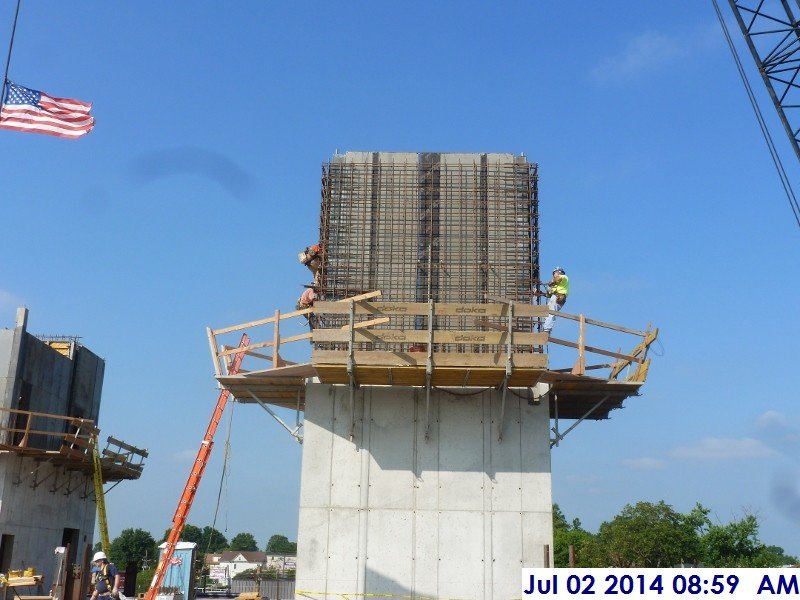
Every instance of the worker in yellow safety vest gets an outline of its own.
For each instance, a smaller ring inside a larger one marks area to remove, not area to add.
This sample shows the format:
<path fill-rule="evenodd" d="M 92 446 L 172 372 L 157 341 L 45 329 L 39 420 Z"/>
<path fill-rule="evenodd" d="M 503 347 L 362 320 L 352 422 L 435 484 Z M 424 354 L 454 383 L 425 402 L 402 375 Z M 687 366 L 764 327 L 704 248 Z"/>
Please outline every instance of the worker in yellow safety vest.
<path fill-rule="evenodd" d="M 548 297 L 548 310 L 557 312 L 561 310 L 567 299 L 569 292 L 569 280 L 563 268 L 557 267 L 553 270 L 552 279 L 548 284 L 548 289 L 547 293 Z M 545 320 L 543 326 L 542 331 L 549 334 L 553 329 L 555 318 L 555 314 L 549 314 Z"/>

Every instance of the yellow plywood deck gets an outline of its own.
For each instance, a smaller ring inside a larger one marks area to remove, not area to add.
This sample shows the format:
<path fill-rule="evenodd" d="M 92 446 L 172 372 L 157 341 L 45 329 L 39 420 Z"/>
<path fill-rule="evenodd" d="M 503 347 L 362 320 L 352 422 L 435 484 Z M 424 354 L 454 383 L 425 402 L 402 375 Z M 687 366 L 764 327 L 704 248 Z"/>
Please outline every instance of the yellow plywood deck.
<path fill-rule="evenodd" d="M 582 418 L 591 409 L 595 409 L 586 418 L 593 420 L 608 418 L 610 411 L 621 407 L 626 398 L 637 395 L 642 382 L 613 381 L 552 371 L 545 368 L 515 367 L 509 380 L 509 388 L 524 388 L 532 386 L 541 381 L 551 384 L 550 416 L 566 419 Z M 306 378 L 316 377 L 321 383 L 347 385 L 349 381 L 346 364 L 304 364 L 251 373 L 218 377 L 219 382 L 242 403 L 261 402 L 293 409 L 304 409 Z M 361 385 L 404 386 L 424 387 L 426 383 L 425 354 L 419 352 L 419 359 L 423 364 L 399 366 L 355 364 L 355 382 Z M 488 367 L 440 366 L 433 369 L 431 383 L 435 387 L 498 387 L 505 377 L 505 367 L 494 366 Z M 515 362 L 521 355 L 514 355 Z M 527 355 L 535 358 L 542 355 Z"/>

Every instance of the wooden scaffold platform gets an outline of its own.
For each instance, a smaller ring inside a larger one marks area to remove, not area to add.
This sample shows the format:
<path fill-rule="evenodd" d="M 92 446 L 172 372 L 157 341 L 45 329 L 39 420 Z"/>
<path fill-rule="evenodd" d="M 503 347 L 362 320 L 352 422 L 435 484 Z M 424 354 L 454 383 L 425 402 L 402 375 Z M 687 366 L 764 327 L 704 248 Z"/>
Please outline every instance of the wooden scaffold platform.
<path fill-rule="evenodd" d="M 637 395 L 647 376 L 650 363 L 647 353 L 658 334 L 658 329 L 636 330 L 567 313 L 557 312 L 559 318 L 578 322 L 578 340 L 572 341 L 553 338 L 538 330 L 542 319 L 550 313 L 546 306 L 511 302 L 496 297 L 483 304 L 381 302 L 379 290 L 334 302 L 317 302 L 313 308 L 276 314 L 268 318 L 217 329 L 207 329 L 217 381 L 240 402 L 260 404 L 274 415 L 268 404 L 303 411 L 306 381 L 349 386 L 351 390 L 364 385 L 425 387 L 428 399 L 431 388 L 497 388 L 504 393 L 510 388 L 529 392 L 537 383 L 547 383 L 551 417 L 556 420 L 555 443 L 565 435 L 558 432 L 558 419 L 594 420 L 605 419 L 628 398 Z M 630 352 L 613 351 L 585 344 L 587 326 L 617 332 L 638 339 Z M 574 349 L 575 362 L 564 368 L 550 366 L 547 348 L 551 345 Z M 280 352 L 293 342 L 311 342 L 310 361 L 294 362 L 283 359 Z M 310 332 L 281 337 L 281 329 L 287 321 L 310 318 L 315 326 Z M 220 344 L 226 336 L 245 332 L 252 341 L 246 347 Z M 244 368 L 235 373 L 228 372 L 234 356 L 245 352 Z M 586 358 L 593 355 L 614 361 L 587 365 Z"/>

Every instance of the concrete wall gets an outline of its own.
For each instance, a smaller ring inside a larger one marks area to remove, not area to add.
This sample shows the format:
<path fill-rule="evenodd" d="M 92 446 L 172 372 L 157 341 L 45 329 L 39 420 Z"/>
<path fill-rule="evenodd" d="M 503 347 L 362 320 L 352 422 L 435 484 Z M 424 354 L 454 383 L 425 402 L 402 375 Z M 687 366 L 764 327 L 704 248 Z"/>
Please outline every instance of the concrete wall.
<path fill-rule="evenodd" d="M 12 570 L 34 565 L 39 573 L 44 573 L 45 593 L 52 584 L 55 548 L 62 545 L 65 528 L 77 530 L 76 563 L 82 563 L 86 546 L 92 545 L 96 511 L 93 495 L 93 484 L 89 476 L 28 457 L 4 455 L 0 458 L 2 489 L 0 504 L 0 533 L 14 536 L 11 564 Z"/>
<path fill-rule="evenodd" d="M 430 438 L 425 440 L 425 390 L 397 387 L 364 387 L 357 391 L 355 438 L 350 442 L 349 392 L 345 386 L 307 385 L 299 523 L 297 589 L 327 594 L 366 593 L 507 600 L 518 595 L 521 566 L 544 566 L 544 544 L 552 545 L 552 512 L 548 410 L 546 402 L 533 406 L 509 393 L 507 399 L 503 440 L 498 442 L 500 393 L 493 390 L 467 396 L 432 391 Z"/>
<path fill-rule="evenodd" d="M 72 544 L 70 562 L 83 563 L 85 554 L 92 542 L 96 513 L 91 476 L 47 461 L 48 456 L 43 451 L 37 457 L 23 456 L 13 450 L 4 450 L 0 455 L 0 534 L 13 537 L 10 565 L 12 569 L 32 566 L 45 575 L 45 592 L 52 583 L 55 548 L 68 541 Z M 19 316 L 15 330 L 0 330 L 0 399 L 2 406 L 63 416 L 75 416 L 96 419 L 99 411 L 104 368 L 104 361 L 85 348 L 77 344 L 71 358 L 61 354 L 42 341 L 25 332 L 25 313 Z M 56 452 L 62 441 L 54 436 L 30 436 L 28 447 L 36 450 Z M 33 429 L 57 432 L 65 432 L 65 421 L 37 416 L 30 424 Z M 15 440 L 6 434 L 1 443 L 13 444 Z M 8 423 L 8 416 L 0 415 L 3 425 Z"/>
<path fill-rule="evenodd" d="M 9 408 L 18 400 L 22 362 L 20 358 L 24 353 L 24 344 L 29 335 L 25 332 L 27 312 L 23 309 L 18 311 L 16 327 L 12 329 L 0 329 L 0 407 Z M 6 424 L 7 420 L 7 415 L 1 415 L 0 423 Z"/>

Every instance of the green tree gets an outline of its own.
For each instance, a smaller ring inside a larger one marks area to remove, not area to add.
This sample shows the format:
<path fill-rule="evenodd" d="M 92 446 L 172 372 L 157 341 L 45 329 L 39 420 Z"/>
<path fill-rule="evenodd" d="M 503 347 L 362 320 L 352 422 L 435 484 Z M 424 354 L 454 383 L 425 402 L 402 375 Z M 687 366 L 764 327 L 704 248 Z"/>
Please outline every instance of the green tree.
<path fill-rule="evenodd" d="M 593 559 L 597 554 L 593 547 L 595 543 L 594 536 L 582 528 L 580 520 L 576 518 L 569 524 L 566 519 L 558 504 L 553 504 L 554 553 L 553 558 L 555 567 L 569 567 L 569 546 L 573 545 L 575 552 L 575 561 L 577 567 L 594 567 Z"/>
<path fill-rule="evenodd" d="M 228 542 L 224 535 L 216 529 L 209 526 L 201 528 L 190 524 L 186 524 L 179 540 L 198 544 L 197 545 L 198 554 L 202 554 L 207 552 L 216 553 L 221 551 L 228 547 Z M 166 540 L 170 533 L 171 529 L 167 529 L 162 540 Z"/>
<path fill-rule="evenodd" d="M 198 544 L 198 550 L 200 547 L 200 542 L 202 541 L 203 531 L 198 527 L 190 524 L 186 524 L 181 534 L 180 539 L 182 541 Z M 171 532 L 171 528 L 166 530 L 161 541 L 166 541 Z"/>
<path fill-rule="evenodd" d="M 111 542 L 109 559 L 116 564 L 120 569 L 124 569 L 128 562 L 136 562 L 141 567 L 142 562 L 145 558 L 152 559 L 158 556 L 158 549 L 155 541 L 150 533 L 142 529 L 136 528 L 128 528 L 123 530 L 120 535 Z"/>
<path fill-rule="evenodd" d="M 208 552 L 215 553 L 220 552 L 228 547 L 228 542 L 225 536 L 220 532 L 214 528 L 207 526 L 202 529 L 202 535 L 198 549 L 198 553 L 204 553 Z"/>
<path fill-rule="evenodd" d="M 251 533 L 243 532 L 238 534 L 237 534 L 231 539 L 229 549 L 237 551 L 258 551 L 258 546 L 255 538 Z"/>
<path fill-rule="evenodd" d="M 136 581 L 136 592 L 138 596 L 138 594 L 146 592 L 149 588 L 151 582 L 155 572 L 155 568 L 150 568 L 141 571 L 137 574 Z"/>
<path fill-rule="evenodd" d="M 267 553 L 294 554 L 297 550 L 297 546 L 296 542 L 290 542 L 287 537 L 283 535 L 275 534 L 270 537 L 266 549 Z"/>
<path fill-rule="evenodd" d="M 700 513 L 693 511 L 688 515 L 681 514 L 661 500 L 659 503 L 639 502 L 634 506 L 626 505 L 620 513 L 609 522 L 604 522 L 599 529 L 592 559 L 598 565 L 630 568 L 671 567 L 686 563 L 691 564 L 697 563 L 701 557 L 701 546 L 698 528 L 698 520 Z M 706 510 L 698 506 L 699 511 Z"/>
<path fill-rule="evenodd" d="M 727 524 L 712 524 L 709 520 L 705 525 L 701 540 L 703 565 L 709 567 L 775 567 L 794 563 L 798 560 L 794 557 L 785 555 L 783 549 L 775 546 L 766 546 L 758 540 L 759 526 L 757 516 L 747 513 L 743 518 L 733 520 Z"/>
<path fill-rule="evenodd" d="M 245 579 L 249 580 L 256 579 L 260 573 L 257 568 L 249 568 L 251 569 L 246 569 L 239 572 L 234 575 L 233 579 Z"/>

